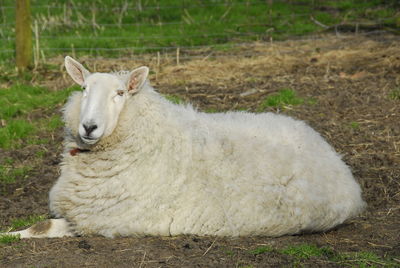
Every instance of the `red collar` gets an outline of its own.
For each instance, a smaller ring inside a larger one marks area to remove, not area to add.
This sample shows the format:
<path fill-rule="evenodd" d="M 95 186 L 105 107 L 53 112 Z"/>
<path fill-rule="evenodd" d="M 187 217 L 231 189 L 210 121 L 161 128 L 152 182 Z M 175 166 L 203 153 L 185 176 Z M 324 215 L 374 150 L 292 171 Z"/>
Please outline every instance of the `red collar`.
<path fill-rule="evenodd" d="M 78 153 L 85 152 L 87 152 L 90 151 L 86 149 L 74 148 L 69 151 L 69 152 L 71 156 L 74 156 Z"/>

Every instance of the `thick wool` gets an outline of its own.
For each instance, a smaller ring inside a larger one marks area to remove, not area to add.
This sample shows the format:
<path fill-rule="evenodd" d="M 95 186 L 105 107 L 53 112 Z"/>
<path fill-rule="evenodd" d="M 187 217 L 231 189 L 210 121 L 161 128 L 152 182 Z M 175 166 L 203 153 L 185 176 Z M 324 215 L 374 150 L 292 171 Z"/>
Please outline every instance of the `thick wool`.
<path fill-rule="evenodd" d="M 120 115 L 117 127 L 111 135 L 101 140 L 87 151 L 71 155 L 70 150 L 83 146 L 79 143 L 78 130 L 82 92 L 75 92 L 66 105 L 64 115 L 67 130 L 60 177 L 50 193 L 50 209 L 55 216 L 65 218 L 79 234 L 100 234 L 108 237 L 158 235 L 166 236 L 184 234 L 227 236 L 278 236 L 309 231 L 325 231 L 355 216 L 363 210 L 365 204 L 361 197 L 361 191 L 350 170 L 333 149 L 321 136 L 303 122 L 281 115 L 270 113 L 255 114 L 243 112 L 232 112 L 217 114 L 207 114 L 196 111 L 190 106 L 176 105 L 164 99 L 146 83 L 144 88 L 128 100 Z"/>

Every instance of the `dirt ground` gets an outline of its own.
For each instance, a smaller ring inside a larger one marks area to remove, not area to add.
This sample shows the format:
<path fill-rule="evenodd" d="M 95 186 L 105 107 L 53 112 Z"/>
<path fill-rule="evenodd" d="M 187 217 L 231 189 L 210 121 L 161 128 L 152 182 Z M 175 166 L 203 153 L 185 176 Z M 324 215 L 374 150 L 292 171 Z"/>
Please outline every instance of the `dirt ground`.
<path fill-rule="evenodd" d="M 400 263 L 400 95 L 400 61 L 400 45 L 398 37 L 382 35 L 339 38 L 325 35 L 322 39 L 289 41 L 276 43 L 257 43 L 228 52 L 220 51 L 198 51 L 195 58 L 185 58 L 184 50 L 178 66 L 173 55 L 158 58 L 153 55 L 138 59 L 82 59 L 91 70 L 104 71 L 132 68 L 142 64 L 149 65 L 152 70 L 151 82 L 161 93 L 175 95 L 194 104 L 200 110 L 213 110 L 221 111 L 243 109 L 254 112 L 258 110 L 264 98 L 284 88 L 292 88 L 305 102 L 301 105 L 279 108 L 266 108 L 265 111 L 280 112 L 305 121 L 323 135 L 343 157 L 362 187 L 364 199 L 369 203 L 367 211 L 355 219 L 328 232 L 275 238 L 264 237 L 250 238 L 224 238 L 185 236 L 177 237 L 116 238 L 86 237 L 55 239 L 35 239 L 19 241 L 10 245 L 0 245 L 0 267 L 245 267 L 266 267 L 303 265 L 307 267 L 341 267 L 341 263 L 331 261 L 323 257 L 312 257 L 298 261 L 295 257 L 274 251 L 254 255 L 250 251 L 264 245 L 279 249 L 289 245 L 310 244 L 329 247 L 336 252 L 353 252 L 364 251 L 373 252 L 379 256 L 392 256 Z M 32 145 L 13 151 L 0 151 L 0 157 L 9 156 L 20 159 L 35 166 L 27 178 L 3 187 L 0 198 L 0 226 L 7 226 L 13 218 L 48 213 L 48 191 L 59 175 L 62 129 L 45 145 Z M 72 83 L 60 66 L 60 70 L 39 69 L 34 76 L 33 82 L 56 90 L 61 90 Z M 38 161 L 35 153 L 39 149 L 46 150 L 45 159 Z M 51 60 L 52 64 L 62 65 L 62 56 Z M 370 265 L 380 266 L 379 262 Z"/>

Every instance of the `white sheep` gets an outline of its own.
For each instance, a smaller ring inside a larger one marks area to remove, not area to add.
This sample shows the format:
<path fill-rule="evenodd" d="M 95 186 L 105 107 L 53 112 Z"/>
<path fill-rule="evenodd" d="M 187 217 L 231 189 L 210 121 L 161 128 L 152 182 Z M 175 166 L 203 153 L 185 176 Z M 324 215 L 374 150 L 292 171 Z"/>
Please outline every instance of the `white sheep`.
<path fill-rule="evenodd" d="M 190 106 L 176 105 L 164 99 L 147 83 L 148 67 L 142 67 L 127 73 L 91 73 L 75 60 L 67 56 L 64 64 L 71 78 L 84 88 L 84 92 L 74 92 L 65 107 L 64 116 L 67 132 L 60 177 L 50 192 L 50 210 L 56 218 L 17 233 L 24 237 L 54 237 L 96 234 L 108 237 L 157 235 L 170 236 L 185 234 L 223 236 L 277 236 L 315 231 L 325 231 L 360 213 L 365 206 L 360 187 L 354 179 L 350 170 L 333 149 L 321 136 L 303 122 L 281 115 L 270 113 L 255 114 L 244 112 L 231 112 L 216 114 L 207 114 L 196 111 Z"/>

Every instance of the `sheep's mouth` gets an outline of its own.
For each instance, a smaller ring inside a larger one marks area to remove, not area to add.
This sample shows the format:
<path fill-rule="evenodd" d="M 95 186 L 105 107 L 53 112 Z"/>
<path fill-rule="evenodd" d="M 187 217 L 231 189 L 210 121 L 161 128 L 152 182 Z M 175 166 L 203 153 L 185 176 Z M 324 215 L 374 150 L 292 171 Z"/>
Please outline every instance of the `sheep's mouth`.
<path fill-rule="evenodd" d="M 86 144 L 91 145 L 96 143 L 96 141 L 97 143 L 99 139 L 91 137 L 92 136 L 81 136 L 81 140 Z"/>

